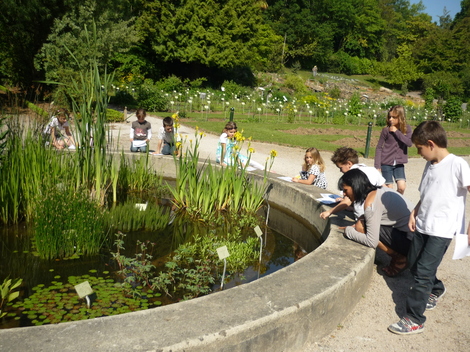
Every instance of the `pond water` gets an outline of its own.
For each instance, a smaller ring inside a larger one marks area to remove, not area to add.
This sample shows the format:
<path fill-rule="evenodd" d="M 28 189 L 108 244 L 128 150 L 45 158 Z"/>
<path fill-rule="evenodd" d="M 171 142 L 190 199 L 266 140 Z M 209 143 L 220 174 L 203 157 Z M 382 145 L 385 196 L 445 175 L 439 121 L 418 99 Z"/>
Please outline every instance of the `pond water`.
<path fill-rule="evenodd" d="M 23 279 L 18 300 L 22 301 L 34 294 L 36 286 L 41 285 L 47 286 L 55 284 L 59 281 L 67 282 L 67 277 L 89 275 L 99 276 L 106 272 L 106 279 L 111 278 L 118 283 L 121 279 L 115 274 L 118 268 L 110 253 L 116 250 L 112 245 L 96 256 L 82 256 L 74 259 L 52 260 L 45 260 L 38 257 L 33 251 L 29 230 L 25 225 L 21 225 L 0 229 L 0 283 L 6 277 Z M 281 229 L 277 231 L 268 227 L 263 236 L 264 245 L 261 266 L 251 267 L 244 272 L 243 279 L 237 277 L 224 284 L 224 289 L 252 281 L 276 271 L 292 263 L 319 245 L 319 236 L 314 229 L 285 211 L 274 207 L 270 207 L 269 221 L 275 224 L 280 221 L 284 224 Z M 164 266 L 163 258 L 173 251 L 176 245 L 173 236 L 166 231 L 158 232 L 139 232 L 127 233 L 125 239 L 125 255 L 131 257 L 137 252 L 136 240 L 144 241 L 148 240 L 157 244 L 158 251 L 153 253 L 153 264 L 157 266 Z M 0 320 L 0 328 L 6 328 L 35 325 L 32 318 L 24 316 L 15 319 L 12 306 L 6 309 L 10 314 Z M 158 297 L 158 304 L 169 304 L 177 302 L 178 298 L 171 298 L 164 295 Z M 295 231 L 294 237 L 298 243 L 278 232 Z M 213 291 L 220 289 L 220 282 L 213 285 Z M 302 238 L 311 238 L 315 239 L 307 244 Z"/>

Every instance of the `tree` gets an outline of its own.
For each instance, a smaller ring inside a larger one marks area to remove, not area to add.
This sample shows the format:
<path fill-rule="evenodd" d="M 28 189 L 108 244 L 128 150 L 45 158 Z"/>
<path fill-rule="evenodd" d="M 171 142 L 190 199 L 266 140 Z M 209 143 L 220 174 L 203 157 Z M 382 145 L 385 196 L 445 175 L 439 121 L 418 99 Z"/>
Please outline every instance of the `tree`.
<path fill-rule="evenodd" d="M 67 84 L 73 79 L 77 80 L 80 72 L 89 69 L 90 65 L 96 63 L 101 72 L 114 56 L 119 53 L 126 52 L 133 43 L 137 42 L 138 38 L 132 24 L 133 19 L 123 20 L 111 5 L 112 1 L 99 3 L 95 0 L 86 0 L 85 2 L 55 21 L 50 35 L 36 57 L 35 63 L 38 70 L 43 69 L 47 80 Z"/>
<path fill-rule="evenodd" d="M 410 46 L 403 44 L 397 48 L 398 57 L 394 59 L 386 66 L 387 68 L 384 73 L 391 84 L 396 84 L 400 85 L 403 93 L 407 93 L 409 83 L 415 81 L 421 77 L 422 75 L 412 57 L 412 52 Z"/>
<path fill-rule="evenodd" d="M 26 2 L 13 0 L 3 0 L 0 15 L 0 31 L 2 34 L 0 37 L 0 80 L 5 84 L 14 86 L 18 85 L 22 88 L 27 89 L 32 85 L 35 80 L 43 78 L 40 72 L 37 72 L 34 66 L 34 57 L 41 47 L 48 35 L 54 19 L 66 12 L 69 7 L 71 1 L 63 0 L 31 0 Z"/>
<path fill-rule="evenodd" d="M 260 36 L 264 32 L 264 39 L 272 37 L 275 41 L 280 39 L 266 32 L 267 28 L 262 26 L 261 6 L 259 2 L 251 0 L 225 0 L 221 1 L 207 0 L 180 0 L 178 1 L 154 1 L 146 3 L 142 16 L 138 19 L 138 27 L 140 34 L 151 47 L 157 60 L 169 63 L 183 63 L 191 65 L 192 78 L 198 78 L 201 66 L 223 69 L 230 69 L 236 67 L 251 67 L 260 63 L 258 59 L 261 52 L 259 46 L 261 41 Z M 266 51 L 264 46 L 261 50 Z"/>

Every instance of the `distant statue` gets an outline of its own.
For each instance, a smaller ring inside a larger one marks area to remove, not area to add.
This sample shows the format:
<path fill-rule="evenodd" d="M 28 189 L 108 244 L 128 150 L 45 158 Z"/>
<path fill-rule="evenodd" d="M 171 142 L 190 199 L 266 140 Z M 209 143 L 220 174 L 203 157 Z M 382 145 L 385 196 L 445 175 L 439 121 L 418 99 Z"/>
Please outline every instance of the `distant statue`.
<path fill-rule="evenodd" d="M 314 77 L 317 76 L 317 66 L 316 65 L 312 68 L 312 72 Z"/>

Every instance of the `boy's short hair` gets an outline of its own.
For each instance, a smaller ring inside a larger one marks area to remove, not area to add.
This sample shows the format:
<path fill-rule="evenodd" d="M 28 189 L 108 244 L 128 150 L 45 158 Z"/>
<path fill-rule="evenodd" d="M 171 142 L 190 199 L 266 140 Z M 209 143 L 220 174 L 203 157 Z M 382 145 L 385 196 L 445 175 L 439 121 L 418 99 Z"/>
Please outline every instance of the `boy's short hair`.
<path fill-rule="evenodd" d="M 341 165 L 345 164 L 349 161 L 353 164 L 358 164 L 359 162 L 359 158 L 356 150 L 346 147 L 341 147 L 337 149 L 336 149 L 331 158 L 332 162 L 337 165 Z"/>
<path fill-rule="evenodd" d="M 424 121 L 418 125 L 413 132 L 411 139 L 415 145 L 427 145 L 429 140 L 433 141 L 438 147 L 443 148 L 447 148 L 447 138 L 446 133 L 444 129 L 440 123 L 436 121 Z"/>
<path fill-rule="evenodd" d="M 169 126 L 173 126 L 174 123 L 172 117 L 168 116 L 163 119 L 163 125 L 164 127 Z"/>

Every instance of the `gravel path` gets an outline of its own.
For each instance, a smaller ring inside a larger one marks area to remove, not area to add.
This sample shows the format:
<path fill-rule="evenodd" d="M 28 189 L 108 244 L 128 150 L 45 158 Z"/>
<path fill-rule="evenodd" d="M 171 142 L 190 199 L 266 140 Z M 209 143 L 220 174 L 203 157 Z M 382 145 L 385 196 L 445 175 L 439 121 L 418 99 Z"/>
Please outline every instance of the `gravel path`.
<path fill-rule="evenodd" d="M 424 333 L 411 336 L 402 336 L 393 334 L 387 331 L 387 326 L 397 321 L 403 315 L 406 293 L 412 282 L 412 277 L 408 270 L 395 279 L 382 275 L 380 268 L 388 264 L 388 256 L 377 250 L 376 267 L 370 286 L 351 314 L 342 322 L 338 322 L 338 328 L 323 339 L 305 347 L 304 352 L 323 351 L 402 351 L 410 350 L 432 352 L 436 351 L 461 352 L 470 350 L 470 258 L 459 260 L 452 260 L 454 244 L 453 241 L 438 271 L 438 276 L 446 285 L 447 293 L 435 310 L 426 313 L 427 319 Z M 272 170 L 279 175 L 294 176 L 300 170 L 304 154 L 304 149 L 253 142 L 252 147 L 256 150 L 251 158 L 263 164 L 273 148 L 278 152 Z M 416 204 L 419 199 L 418 188 L 425 162 L 422 158 L 412 158 L 406 166 L 407 186 L 404 196 Z M 327 165 L 326 174 L 329 185 L 328 189 L 332 193 L 337 193 L 336 184 L 341 174 L 335 165 L 330 160 L 332 154 L 328 152 L 321 152 Z M 200 148 L 200 157 L 214 160 L 218 137 L 214 135 L 207 135 L 202 140 Z M 129 147 L 129 135 L 130 123 L 112 125 L 113 132 L 120 135 L 121 144 L 126 151 Z M 161 125 L 161 119 L 150 116 L 146 119 L 151 122 L 154 134 L 150 146 L 151 150 L 156 147 L 156 132 Z M 182 126 L 179 132 L 193 139 L 194 129 Z M 468 197 L 466 210 L 467 224 L 470 217 L 470 197 Z M 373 159 L 362 159 L 361 162 L 373 167 Z M 466 155 L 465 160 L 470 163 L 470 156 Z M 249 131 L 245 130 L 245 135 L 249 136 Z M 338 253 L 338 255 L 347 255 L 347 253 Z"/>

